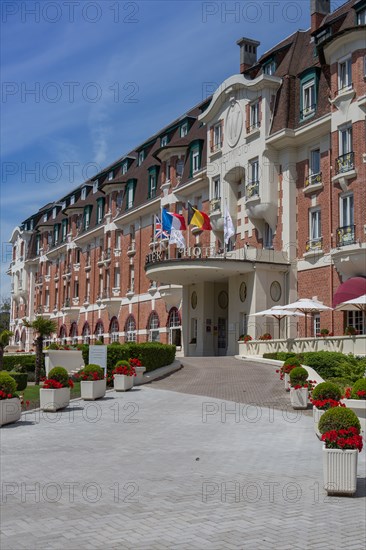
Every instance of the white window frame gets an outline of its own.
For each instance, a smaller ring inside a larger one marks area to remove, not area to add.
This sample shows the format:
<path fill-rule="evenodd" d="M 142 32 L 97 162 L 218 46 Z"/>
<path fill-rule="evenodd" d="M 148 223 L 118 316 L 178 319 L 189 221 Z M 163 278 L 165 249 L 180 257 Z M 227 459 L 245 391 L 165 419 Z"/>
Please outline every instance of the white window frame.
<path fill-rule="evenodd" d="M 352 152 L 353 144 L 353 140 L 352 125 L 348 125 L 348 126 L 341 128 L 339 128 L 339 156 L 342 156 Z M 344 144 L 343 135 L 346 134 L 346 145 L 344 148 Z"/>
<path fill-rule="evenodd" d="M 93 184 L 93 194 L 97 193 L 99 184 L 99 180 L 98 179 L 94 181 Z"/>
<path fill-rule="evenodd" d="M 129 209 L 133 207 L 134 195 L 134 185 L 132 184 L 130 184 L 127 189 L 127 195 L 126 199 L 127 205 L 127 209 Z"/>
<path fill-rule="evenodd" d="M 313 242 L 314 241 L 319 241 L 321 238 L 321 230 L 322 232 L 321 225 L 321 208 L 317 206 L 309 209 L 309 240 Z"/>
<path fill-rule="evenodd" d="M 166 160 L 165 173 L 165 181 L 166 183 L 170 182 L 171 164 L 169 159 L 167 162 Z"/>
<path fill-rule="evenodd" d="M 352 60 L 350 55 L 338 60 L 338 91 L 343 91 L 352 88 Z M 342 66 L 345 66 L 345 71 L 343 72 Z"/>
<path fill-rule="evenodd" d="M 145 154 L 144 150 L 143 150 L 138 153 L 138 166 L 141 166 L 145 159 Z"/>
<path fill-rule="evenodd" d="M 46 212 L 43 217 L 43 222 L 47 222 L 48 220 L 48 215 Z"/>
<path fill-rule="evenodd" d="M 315 338 L 317 334 L 320 334 L 320 314 L 318 313 L 314 313 L 313 316 L 312 323 L 313 321 L 313 332 Z"/>
<path fill-rule="evenodd" d="M 195 173 L 199 171 L 200 169 L 200 152 L 197 150 L 192 153 L 192 172 Z"/>
<path fill-rule="evenodd" d="M 160 340 L 159 321 L 159 317 L 155 312 L 152 316 L 151 314 L 149 319 L 148 336 L 148 341 L 153 342 L 161 341 Z"/>
<path fill-rule="evenodd" d="M 260 126 L 259 105 L 259 100 L 256 101 L 250 104 L 250 129 L 253 130 L 259 127 Z"/>
<path fill-rule="evenodd" d="M 221 181 L 220 176 L 216 176 L 213 180 L 212 193 L 212 198 L 215 200 L 221 199 Z"/>
<path fill-rule="evenodd" d="M 186 121 L 180 128 L 180 137 L 183 138 L 188 135 L 188 124 Z"/>
<path fill-rule="evenodd" d="M 354 195 L 353 192 L 340 195 L 339 204 L 339 213 L 340 227 L 346 227 L 354 225 Z M 344 203 L 346 204 L 344 209 Z"/>
<path fill-rule="evenodd" d="M 309 161 L 309 174 L 310 176 L 314 176 L 320 174 L 321 170 L 321 156 L 320 149 L 319 147 L 315 147 L 310 150 Z M 314 170 L 313 156 L 317 151 L 319 160 L 318 170 Z"/>
<path fill-rule="evenodd" d="M 259 183 L 259 159 L 258 157 L 249 161 L 249 183 L 251 184 L 255 183 Z"/>
<path fill-rule="evenodd" d="M 154 192 L 156 192 L 157 186 L 157 177 L 155 172 L 151 172 L 149 178 L 150 196 L 153 196 Z"/>
<path fill-rule="evenodd" d="M 122 165 L 122 175 L 125 175 L 127 173 L 128 169 L 128 163 L 126 160 Z"/>
<path fill-rule="evenodd" d="M 73 205 L 75 202 L 75 195 L 72 195 L 70 198 L 70 205 Z"/>
<path fill-rule="evenodd" d="M 365 25 L 366 23 L 366 7 L 359 12 L 357 14 L 357 25 Z"/>
<path fill-rule="evenodd" d="M 214 125 L 213 130 L 213 152 L 218 151 L 221 149 L 222 145 L 222 125 L 221 121 Z"/>
<path fill-rule="evenodd" d="M 135 320 L 131 315 L 128 319 L 128 323 L 126 327 L 126 336 L 125 338 L 126 342 L 136 342 L 137 338 L 137 335 L 136 324 Z"/>
<path fill-rule="evenodd" d="M 364 321 L 365 317 L 362 311 L 360 310 L 356 310 L 358 311 L 348 311 L 346 312 L 347 316 L 346 326 L 351 326 L 355 328 L 358 332 L 359 335 L 364 335 L 366 332 L 365 322 Z"/>
<path fill-rule="evenodd" d="M 168 145 L 168 135 L 164 135 L 163 137 L 162 135 L 161 142 L 161 147 L 164 147 Z"/>
<path fill-rule="evenodd" d="M 302 112 L 302 116 L 305 117 L 315 112 L 315 79 L 313 79 L 303 84 L 302 89 L 302 95 L 303 101 L 302 105 L 303 109 Z"/>
<path fill-rule="evenodd" d="M 268 223 L 266 221 L 265 223 L 264 232 L 264 236 L 263 245 L 265 249 L 273 249 L 273 239 L 274 235 L 272 229 Z"/>
<path fill-rule="evenodd" d="M 108 181 L 109 181 L 113 180 L 113 176 L 114 176 L 113 170 L 109 172 L 108 177 Z"/>
<path fill-rule="evenodd" d="M 178 159 L 176 166 L 176 173 L 177 177 L 181 177 L 183 176 L 184 168 L 184 160 L 182 159 Z"/>
<path fill-rule="evenodd" d="M 85 200 L 86 198 L 86 191 L 87 191 L 86 187 L 83 187 L 81 191 L 81 200 Z"/>
<path fill-rule="evenodd" d="M 271 61 L 264 65 L 263 69 L 263 73 L 267 75 L 271 76 L 275 73 L 276 69 L 276 64 L 274 60 Z"/>
<path fill-rule="evenodd" d="M 97 205 L 97 223 L 99 224 L 102 222 L 103 218 L 103 206 L 104 206 L 102 201 L 99 201 Z"/>
<path fill-rule="evenodd" d="M 119 289 L 120 287 L 121 275 L 120 268 L 118 267 L 116 267 L 114 271 L 114 287 L 112 288 Z"/>
<path fill-rule="evenodd" d="M 57 207 L 54 207 L 52 211 L 52 218 L 55 219 L 57 215 Z"/>

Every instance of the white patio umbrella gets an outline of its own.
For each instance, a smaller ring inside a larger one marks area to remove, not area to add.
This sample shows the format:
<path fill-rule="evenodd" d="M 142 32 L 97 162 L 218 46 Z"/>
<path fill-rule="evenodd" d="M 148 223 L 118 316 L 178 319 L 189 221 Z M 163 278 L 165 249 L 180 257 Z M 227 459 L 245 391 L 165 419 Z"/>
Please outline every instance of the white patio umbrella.
<path fill-rule="evenodd" d="M 280 308 L 287 310 L 293 311 L 297 311 L 305 314 L 305 336 L 307 336 L 307 317 L 308 313 L 316 313 L 327 310 L 333 309 L 316 300 L 306 298 L 304 299 L 300 299 L 293 303 L 283 306 L 277 306 Z"/>
<path fill-rule="evenodd" d="M 300 312 L 287 310 L 285 308 L 284 310 L 282 306 L 273 306 L 272 308 L 253 314 L 253 316 L 265 316 L 272 317 L 278 320 L 279 336 L 280 339 L 280 328 L 281 320 L 286 317 L 289 317 L 304 316 L 304 314 Z"/>
<path fill-rule="evenodd" d="M 365 333 L 366 319 L 366 293 L 356 298 L 354 298 L 339 304 L 335 309 L 338 311 L 356 311 L 358 310 L 363 312 L 363 323 L 364 331 Z"/>

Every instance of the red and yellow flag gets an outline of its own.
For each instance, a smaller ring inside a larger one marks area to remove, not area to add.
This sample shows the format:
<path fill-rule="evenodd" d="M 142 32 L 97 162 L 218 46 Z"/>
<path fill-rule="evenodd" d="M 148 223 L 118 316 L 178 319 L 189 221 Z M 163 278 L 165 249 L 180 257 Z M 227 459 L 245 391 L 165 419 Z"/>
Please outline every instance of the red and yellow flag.
<path fill-rule="evenodd" d="M 207 214 L 193 207 L 188 202 L 188 224 L 194 225 L 203 230 L 212 230 L 212 229 L 209 217 Z"/>

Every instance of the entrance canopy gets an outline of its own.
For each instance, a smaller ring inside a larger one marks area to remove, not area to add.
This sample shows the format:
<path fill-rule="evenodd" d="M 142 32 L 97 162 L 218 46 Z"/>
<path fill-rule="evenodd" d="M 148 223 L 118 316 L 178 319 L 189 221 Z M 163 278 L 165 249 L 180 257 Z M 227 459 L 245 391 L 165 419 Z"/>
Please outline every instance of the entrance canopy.
<path fill-rule="evenodd" d="M 366 278 L 362 277 L 354 277 L 349 279 L 345 282 L 340 285 L 334 295 L 333 300 L 333 308 L 335 308 L 342 303 L 366 294 Z"/>

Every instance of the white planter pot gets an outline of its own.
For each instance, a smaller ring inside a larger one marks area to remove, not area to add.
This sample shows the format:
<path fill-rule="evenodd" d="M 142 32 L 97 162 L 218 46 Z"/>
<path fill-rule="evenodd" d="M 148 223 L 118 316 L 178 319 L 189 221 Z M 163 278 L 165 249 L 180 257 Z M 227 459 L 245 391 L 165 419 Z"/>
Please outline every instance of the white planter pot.
<path fill-rule="evenodd" d="M 366 432 L 366 400 L 346 399 L 342 400 L 342 402 L 356 414 L 360 422 L 361 426 L 361 430 L 362 430 L 365 436 Z"/>
<path fill-rule="evenodd" d="M 284 377 L 285 389 L 286 391 L 290 391 L 290 378 L 289 374 L 286 374 L 285 372 Z"/>
<path fill-rule="evenodd" d="M 13 423 L 19 420 L 21 416 L 21 406 L 19 398 L 12 398 L 8 399 L 0 400 L 0 426 L 11 423 Z"/>
<path fill-rule="evenodd" d="M 294 409 L 306 409 L 308 404 L 308 388 L 301 388 L 297 389 L 291 388 L 290 391 L 290 396 L 291 404 Z"/>
<path fill-rule="evenodd" d="M 318 427 L 319 421 L 322 415 L 326 412 L 325 410 L 321 410 L 314 406 L 313 407 L 313 413 L 314 429 L 316 434 L 319 439 L 321 439 L 321 434 L 319 431 Z"/>
<path fill-rule="evenodd" d="M 104 397 L 106 390 L 106 378 L 101 380 L 91 381 L 81 381 L 80 385 L 81 389 L 81 398 L 85 400 L 95 400 Z"/>
<path fill-rule="evenodd" d="M 134 385 L 138 385 L 142 384 L 143 380 L 143 376 L 146 371 L 146 368 L 144 367 L 135 367 L 136 374 L 134 382 Z"/>
<path fill-rule="evenodd" d="M 40 408 L 45 411 L 49 411 L 54 412 L 58 410 L 58 409 L 62 409 L 68 406 L 70 401 L 70 388 L 50 389 L 45 389 L 41 388 L 40 391 Z"/>
<path fill-rule="evenodd" d="M 351 495 L 356 492 L 357 482 L 357 472 L 358 450 L 326 449 L 324 445 L 323 450 L 323 463 L 324 487 L 328 494 L 329 495 Z"/>
<path fill-rule="evenodd" d="M 118 375 L 114 375 L 114 387 L 115 391 L 127 391 L 131 389 L 133 387 L 134 383 L 134 376 Z"/>

